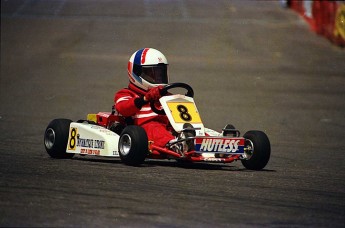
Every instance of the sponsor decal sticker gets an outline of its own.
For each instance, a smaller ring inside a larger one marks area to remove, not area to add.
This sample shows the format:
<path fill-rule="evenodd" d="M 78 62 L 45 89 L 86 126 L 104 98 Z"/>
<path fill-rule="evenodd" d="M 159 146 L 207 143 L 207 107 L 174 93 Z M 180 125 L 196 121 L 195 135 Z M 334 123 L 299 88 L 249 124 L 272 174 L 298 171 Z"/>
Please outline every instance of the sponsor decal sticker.
<path fill-rule="evenodd" d="M 77 138 L 77 145 L 78 147 L 91 148 L 100 149 L 104 149 L 105 141 L 103 140 L 98 140 L 82 138 L 78 135 Z"/>
<path fill-rule="evenodd" d="M 100 150 L 92 149 L 88 149 L 82 148 L 80 151 L 81 154 L 94 155 L 100 155 Z"/>
<path fill-rule="evenodd" d="M 225 159 L 217 158 L 205 158 L 204 161 L 215 162 L 220 162 L 224 160 Z"/>
<path fill-rule="evenodd" d="M 76 150 L 77 147 L 80 147 L 80 153 L 82 154 L 95 155 L 100 155 L 101 150 L 105 149 L 105 141 L 103 140 L 84 138 L 82 138 L 78 133 L 78 129 L 76 128 L 71 128 L 70 131 L 68 142 L 68 150 Z"/>
<path fill-rule="evenodd" d="M 244 139 L 242 138 L 206 138 L 202 137 L 204 138 L 199 138 L 195 139 L 196 151 L 202 152 L 223 153 L 243 153 L 244 145 Z"/>

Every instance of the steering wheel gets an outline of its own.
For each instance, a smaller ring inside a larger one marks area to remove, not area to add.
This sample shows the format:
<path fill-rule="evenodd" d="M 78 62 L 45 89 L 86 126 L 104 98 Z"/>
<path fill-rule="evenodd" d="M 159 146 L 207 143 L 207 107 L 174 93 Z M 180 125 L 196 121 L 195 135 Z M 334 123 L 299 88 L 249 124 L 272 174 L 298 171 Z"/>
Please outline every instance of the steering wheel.
<path fill-rule="evenodd" d="M 194 98 L 194 92 L 191 86 L 185 83 L 172 83 L 163 87 L 163 88 L 160 92 L 161 96 L 163 96 L 167 95 L 169 90 L 175 88 L 182 88 L 187 90 L 186 96 Z M 150 104 L 152 111 L 156 113 L 157 114 L 161 115 L 165 115 L 165 111 L 163 110 L 158 110 L 160 109 L 156 108 L 155 103 L 154 101 L 151 101 Z"/>

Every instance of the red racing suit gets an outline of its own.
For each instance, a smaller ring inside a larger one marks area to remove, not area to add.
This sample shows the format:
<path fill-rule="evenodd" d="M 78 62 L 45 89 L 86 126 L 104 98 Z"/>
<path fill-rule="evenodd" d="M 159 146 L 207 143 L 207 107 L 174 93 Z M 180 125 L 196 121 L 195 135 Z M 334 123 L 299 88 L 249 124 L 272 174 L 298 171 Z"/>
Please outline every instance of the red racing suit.
<path fill-rule="evenodd" d="M 141 126 L 147 132 L 148 140 L 153 142 L 157 146 L 164 147 L 171 140 L 175 138 L 167 128 L 169 121 L 165 115 L 159 115 L 152 111 L 150 104 L 142 99 L 146 92 L 140 89 L 132 84 L 130 82 L 128 88 L 125 88 L 117 92 L 114 99 L 115 104 L 115 108 L 119 114 L 125 117 L 132 117 L 134 121 L 134 125 Z"/>

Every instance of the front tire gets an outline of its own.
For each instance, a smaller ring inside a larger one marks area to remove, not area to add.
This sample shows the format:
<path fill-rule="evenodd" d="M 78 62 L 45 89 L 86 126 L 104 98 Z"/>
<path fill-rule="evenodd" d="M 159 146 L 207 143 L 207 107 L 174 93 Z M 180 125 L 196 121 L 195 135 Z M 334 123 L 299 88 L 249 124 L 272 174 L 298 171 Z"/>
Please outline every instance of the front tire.
<path fill-rule="evenodd" d="M 72 153 L 66 153 L 67 144 L 68 142 L 69 130 L 70 124 L 72 121 L 68 119 L 53 119 L 48 125 L 45 131 L 44 138 L 44 142 L 45 148 L 48 154 L 53 158 L 63 159 L 66 158 L 71 158 L 75 155 Z"/>
<path fill-rule="evenodd" d="M 133 125 L 130 125 L 125 128 L 122 132 L 119 141 L 119 154 L 121 159 L 126 165 L 137 166 L 142 165 L 140 164 L 144 163 L 146 157 L 148 153 L 148 140 L 147 135 L 144 129 L 141 127 Z"/>
<path fill-rule="evenodd" d="M 246 158 L 242 160 L 241 161 L 244 167 L 251 170 L 260 170 L 264 168 L 267 164 L 270 158 L 271 149 L 270 144 L 270 142 L 267 136 L 264 132 L 260 131 L 248 131 L 242 136 L 246 139 L 245 146 L 246 153 Z"/>

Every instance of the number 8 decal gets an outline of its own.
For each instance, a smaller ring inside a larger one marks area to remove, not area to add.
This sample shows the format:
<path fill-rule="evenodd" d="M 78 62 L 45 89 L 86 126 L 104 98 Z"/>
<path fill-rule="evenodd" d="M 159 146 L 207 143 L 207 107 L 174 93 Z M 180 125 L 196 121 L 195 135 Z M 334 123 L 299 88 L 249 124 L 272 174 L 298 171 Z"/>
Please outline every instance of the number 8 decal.
<path fill-rule="evenodd" d="M 70 150 L 75 150 L 76 144 L 77 129 L 76 128 L 72 128 L 70 134 L 70 138 L 69 143 L 68 145 Z"/>
<path fill-rule="evenodd" d="M 177 109 L 180 113 L 180 115 L 181 119 L 185 121 L 190 122 L 192 119 L 191 115 L 188 112 L 188 110 L 186 106 L 182 105 L 179 105 L 178 104 Z"/>

